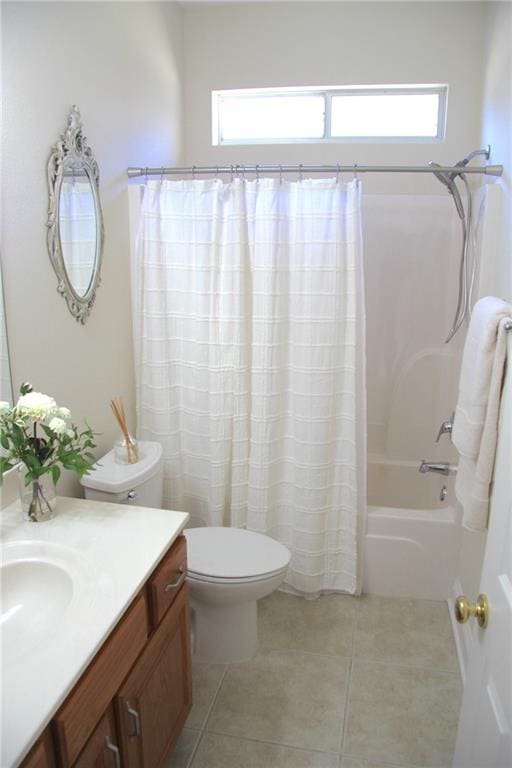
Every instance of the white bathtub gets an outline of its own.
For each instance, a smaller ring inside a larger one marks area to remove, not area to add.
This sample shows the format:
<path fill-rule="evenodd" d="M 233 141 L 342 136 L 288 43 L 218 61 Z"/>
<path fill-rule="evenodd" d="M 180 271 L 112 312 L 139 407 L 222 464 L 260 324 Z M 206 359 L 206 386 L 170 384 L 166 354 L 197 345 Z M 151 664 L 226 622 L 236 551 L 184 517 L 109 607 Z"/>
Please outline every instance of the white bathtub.
<path fill-rule="evenodd" d="M 441 600 L 450 597 L 455 574 L 460 538 L 460 523 L 456 512 L 453 491 L 453 479 L 435 475 L 423 475 L 418 472 L 419 462 L 393 462 L 378 460 L 368 460 L 368 504 L 364 554 L 363 592 L 371 594 L 400 597 L 421 598 Z M 448 495 L 445 501 L 438 499 L 443 485 L 448 487 Z"/>

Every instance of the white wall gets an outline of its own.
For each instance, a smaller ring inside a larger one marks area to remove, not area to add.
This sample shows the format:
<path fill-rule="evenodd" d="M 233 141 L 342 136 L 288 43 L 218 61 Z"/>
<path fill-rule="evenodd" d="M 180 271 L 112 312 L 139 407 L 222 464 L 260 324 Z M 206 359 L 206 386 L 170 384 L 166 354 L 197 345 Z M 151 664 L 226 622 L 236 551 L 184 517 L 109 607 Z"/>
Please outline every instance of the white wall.
<path fill-rule="evenodd" d="M 279 162 L 410 164 L 425 165 L 429 159 L 452 164 L 479 145 L 485 16 L 484 4 L 471 2 L 277 3 L 193 5 L 185 8 L 185 158 L 189 165 Z M 462 331 L 448 347 L 444 343 L 455 309 L 461 232 L 453 203 L 437 180 L 425 175 L 365 175 L 363 179 L 368 381 L 368 443 L 371 453 L 407 460 L 455 458 L 447 443 L 434 444 L 436 428 L 454 409 Z M 373 83 L 447 83 L 449 87 L 446 141 L 439 143 L 342 142 L 322 145 L 308 144 L 211 147 L 211 90 L 224 88 L 308 85 L 369 84 Z M 388 202 L 369 199 L 373 193 L 409 194 L 408 200 L 389 196 Z"/>
<path fill-rule="evenodd" d="M 110 448 L 118 433 L 109 408 L 109 399 L 123 394 L 134 427 L 134 389 L 132 355 L 129 268 L 129 232 L 125 169 L 128 165 L 177 164 L 182 160 L 182 10 L 174 3 L 79 3 L 2 3 L 3 180 L 2 252 L 8 328 L 15 391 L 23 380 L 30 380 L 38 390 L 54 395 L 60 404 L 69 406 L 79 422 L 85 417 L 97 432 L 100 451 Z M 70 105 L 77 104 L 81 110 L 85 134 L 100 166 L 100 189 L 105 225 L 105 244 L 101 284 L 93 311 L 85 326 L 76 323 L 56 289 L 58 284 L 46 250 L 46 219 L 48 202 L 46 167 L 51 147 L 65 129 Z M 62 493 L 77 493 L 80 486 L 68 475 L 59 486 Z"/>
<path fill-rule="evenodd" d="M 512 302 L 512 53 L 511 49 L 512 31 L 512 4 L 508 2 L 488 3 L 486 59 L 483 99 L 481 144 L 492 144 L 492 161 L 505 165 L 502 178 L 492 182 L 487 188 L 487 204 L 482 243 L 481 267 L 478 290 L 478 296 L 494 295 Z M 486 533 L 476 534 L 463 531 L 457 588 L 474 600 L 478 593 L 486 540 Z M 512 440 L 512 425 L 504 422 L 498 439 L 505 442 Z M 493 505 L 491 499 L 490 526 L 493 518 Z"/>
<path fill-rule="evenodd" d="M 485 2 L 393 2 L 285 3 L 260 3 L 194 5 L 185 7 L 185 154 L 187 164 L 312 162 L 425 164 L 429 159 L 450 163 L 459 160 L 479 143 L 482 72 L 482 36 Z M 227 88 L 316 85 L 372 84 L 376 83 L 449 83 L 447 135 L 444 143 L 405 144 L 352 143 L 234 147 L 211 147 L 211 90 Z M 364 176 L 365 192 L 425 191 L 440 194 L 440 184 L 427 177 L 396 175 Z"/>

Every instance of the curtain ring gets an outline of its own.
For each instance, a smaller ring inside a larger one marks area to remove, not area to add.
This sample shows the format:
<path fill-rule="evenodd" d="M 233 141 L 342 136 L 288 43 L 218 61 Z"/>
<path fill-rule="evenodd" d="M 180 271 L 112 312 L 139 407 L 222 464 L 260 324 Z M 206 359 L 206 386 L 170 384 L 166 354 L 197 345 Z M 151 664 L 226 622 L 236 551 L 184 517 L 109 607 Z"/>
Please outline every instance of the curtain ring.
<path fill-rule="evenodd" d="M 279 165 L 279 184 L 282 184 L 283 178 L 283 170 L 282 165 Z"/>
<path fill-rule="evenodd" d="M 192 179 L 195 180 L 196 167 L 194 164 L 192 167 Z"/>
<path fill-rule="evenodd" d="M 354 163 L 353 167 L 353 171 L 354 177 L 353 175 L 353 180 L 358 181 L 357 170 L 357 165 L 358 164 Z"/>
<path fill-rule="evenodd" d="M 259 165 L 257 164 L 255 169 L 256 173 L 256 180 L 259 181 Z"/>
<path fill-rule="evenodd" d="M 303 168 L 302 164 L 299 164 L 299 181 L 302 182 L 303 180 Z"/>
<path fill-rule="evenodd" d="M 148 182 L 148 167 L 146 166 L 144 170 L 145 180 L 146 185 Z"/>
<path fill-rule="evenodd" d="M 232 183 L 234 179 L 234 169 L 233 165 L 230 165 L 230 174 L 231 178 L 230 179 Z"/>
<path fill-rule="evenodd" d="M 242 165 L 242 181 L 245 181 L 245 174 L 246 170 L 245 165 Z"/>
<path fill-rule="evenodd" d="M 160 180 L 160 184 L 164 183 L 163 182 L 164 171 L 164 167 L 162 165 L 161 169 Z"/>
<path fill-rule="evenodd" d="M 219 180 L 219 166 L 216 166 L 215 179 L 218 180 Z"/>
<path fill-rule="evenodd" d="M 340 183 L 339 182 L 339 178 L 340 170 L 339 163 L 337 163 L 336 166 L 336 184 Z"/>

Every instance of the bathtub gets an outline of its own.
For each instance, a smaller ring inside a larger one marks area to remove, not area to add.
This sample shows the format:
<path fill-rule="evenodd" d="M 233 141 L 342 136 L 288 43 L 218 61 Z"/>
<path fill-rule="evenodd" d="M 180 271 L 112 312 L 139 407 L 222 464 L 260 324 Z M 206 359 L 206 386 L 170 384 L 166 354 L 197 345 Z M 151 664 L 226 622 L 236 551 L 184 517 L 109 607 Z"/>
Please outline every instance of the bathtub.
<path fill-rule="evenodd" d="M 418 473 L 419 462 L 388 461 L 372 458 L 368 462 L 368 501 L 366 530 L 364 542 L 363 592 L 376 595 L 443 600 L 450 596 L 455 577 L 461 530 L 459 517 L 455 505 L 453 477 Z M 441 501 L 440 496 L 443 485 L 447 487 L 447 498 Z"/>

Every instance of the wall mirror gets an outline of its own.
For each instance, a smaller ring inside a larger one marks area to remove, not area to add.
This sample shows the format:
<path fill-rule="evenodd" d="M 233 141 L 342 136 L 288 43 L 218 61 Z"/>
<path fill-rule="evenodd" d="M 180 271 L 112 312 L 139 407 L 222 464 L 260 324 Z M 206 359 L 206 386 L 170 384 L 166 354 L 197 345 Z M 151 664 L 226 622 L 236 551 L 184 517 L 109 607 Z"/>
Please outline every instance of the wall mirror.
<path fill-rule="evenodd" d="M 5 313 L 5 305 L 3 289 L 2 272 L 0 264 L 0 401 L 7 402 L 12 405 L 13 401 L 12 382 L 7 331 L 7 327 Z"/>
<path fill-rule="evenodd" d="M 52 149 L 48 164 L 49 206 L 47 223 L 48 231 L 47 241 L 50 258 L 58 279 L 58 290 L 65 299 L 72 315 L 83 324 L 90 313 L 100 281 L 100 273 L 104 233 L 99 193 L 99 167 L 82 131 L 79 107 L 73 106 L 70 112 L 66 129 Z"/>

